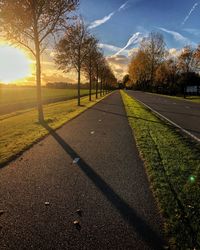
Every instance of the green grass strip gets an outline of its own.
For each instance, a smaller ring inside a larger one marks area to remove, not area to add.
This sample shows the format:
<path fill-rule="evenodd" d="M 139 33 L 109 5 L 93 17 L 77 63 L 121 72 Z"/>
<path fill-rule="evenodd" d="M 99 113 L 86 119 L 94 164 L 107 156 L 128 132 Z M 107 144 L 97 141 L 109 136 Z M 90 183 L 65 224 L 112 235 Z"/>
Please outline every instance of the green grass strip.
<path fill-rule="evenodd" d="M 130 125 L 133 131 L 141 156 L 144 161 L 146 169 L 152 188 L 155 197 L 165 220 L 165 231 L 171 245 L 172 249 L 200 249 L 200 148 L 199 144 L 193 142 L 187 137 L 181 134 L 179 130 L 161 120 L 138 102 L 126 94 L 125 92 L 121 91 L 122 96 L 126 110 Z"/>
<path fill-rule="evenodd" d="M 167 97 L 173 99 L 186 101 L 195 103 L 199 103 L 200 105 L 200 96 L 187 96 L 186 98 L 179 96 L 174 96 L 161 94 L 153 93 L 149 93 L 147 94 L 158 95 L 165 97 Z"/>
<path fill-rule="evenodd" d="M 34 143 L 38 141 L 43 137 L 49 133 L 38 121 L 38 117 L 37 110 L 32 109 L 26 111 L 13 113 L 0 117 L 0 166 L 2 166 L 9 161 L 13 159 L 27 149 Z M 51 128 L 56 129 L 60 127 L 64 124 L 71 119 L 75 117 L 104 98 L 95 99 L 95 96 L 93 96 L 93 101 L 89 103 L 88 97 L 81 98 L 81 105 L 83 106 L 77 107 L 77 100 L 75 99 L 68 101 L 60 102 L 48 105 L 44 105 L 45 120 Z"/>

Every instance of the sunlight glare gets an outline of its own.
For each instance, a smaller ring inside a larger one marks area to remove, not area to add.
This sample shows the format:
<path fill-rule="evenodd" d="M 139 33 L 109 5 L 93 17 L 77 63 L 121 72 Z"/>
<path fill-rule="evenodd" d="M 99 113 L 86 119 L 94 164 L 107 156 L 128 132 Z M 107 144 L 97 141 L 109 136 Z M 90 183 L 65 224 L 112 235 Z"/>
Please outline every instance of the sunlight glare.
<path fill-rule="evenodd" d="M 31 75 L 31 61 L 25 53 L 24 51 L 18 48 L 4 44 L 0 44 L 0 83 L 9 83 L 14 82 L 18 80 L 23 79 Z"/>

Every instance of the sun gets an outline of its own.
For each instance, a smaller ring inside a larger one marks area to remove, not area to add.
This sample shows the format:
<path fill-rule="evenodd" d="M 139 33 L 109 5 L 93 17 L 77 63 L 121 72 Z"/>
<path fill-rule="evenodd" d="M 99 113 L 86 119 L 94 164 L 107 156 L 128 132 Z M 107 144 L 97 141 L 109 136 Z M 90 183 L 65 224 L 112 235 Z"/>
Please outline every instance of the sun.
<path fill-rule="evenodd" d="M 31 61 L 25 53 L 24 51 L 18 48 L 8 45 L 4 44 L 0 44 L 0 83 L 11 83 L 25 78 L 31 75 Z"/>

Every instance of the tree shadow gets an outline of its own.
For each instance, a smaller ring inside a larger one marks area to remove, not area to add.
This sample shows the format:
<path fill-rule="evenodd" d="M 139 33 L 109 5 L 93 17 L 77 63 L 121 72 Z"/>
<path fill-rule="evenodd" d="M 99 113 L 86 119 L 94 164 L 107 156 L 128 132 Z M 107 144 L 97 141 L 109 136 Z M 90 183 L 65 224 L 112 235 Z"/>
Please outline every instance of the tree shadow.
<path fill-rule="evenodd" d="M 134 209 L 109 186 L 92 168 L 92 167 L 87 164 L 65 141 L 62 137 L 55 132 L 51 127 L 44 123 L 43 125 L 45 129 L 47 129 L 52 136 L 72 159 L 80 158 L 77 164 L 82 171 L 93 183 L 120 214 L 127 223 L 132 227 L 133 227 L 136 232 L 142 240 L 146 242 L 147 245 L 154 249 L 163 249 L 163 247 L 166 243 L 162 237 L 153 229 L 151 227 L 145 220 L 138 215 Z"/>
<path fill-rule="evenodd" d="M 150 120 L 135 116 L 131 116 L 125 115 L 118 113 L 105 110 L 94 107 L 91 107 L 91 109 L 99 111 L 105 113 L 107 113 L 119 116 L 126 118 L 132 118 L 141 120 L 154 123 L 161 124 L 162 122 Z"/>

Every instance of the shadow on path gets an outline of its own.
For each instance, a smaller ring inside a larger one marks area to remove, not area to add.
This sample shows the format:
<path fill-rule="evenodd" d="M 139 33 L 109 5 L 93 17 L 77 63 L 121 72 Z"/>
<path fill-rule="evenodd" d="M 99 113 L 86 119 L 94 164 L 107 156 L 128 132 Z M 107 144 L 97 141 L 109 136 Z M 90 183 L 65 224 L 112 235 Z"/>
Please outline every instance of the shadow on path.
<path fill-rule="evenodd" d="M 131 118 L 143 120 L 149 122 L 156 123 L 160 123 L 161 125 L 162 122 L 155 121 L 142 118 L 134 116 L 130 116 L 117 113 L 108 111 L 106 110 L 100 109 L 95 107 L 91 107 L 91 109 L 99 111 L 105 113 L 107 113 L 119 116 L 126 118 Z"/>
<path fill-rule="evenodd" d="M 46 124 L 43 124 L 44 128 L 48 130 L 49 132 L 65 151 L 72 159 L 76 158 L 80 158 L 77 164 L 84 173 L 93 183 L 101 192 L 111 204 L 115 207 L 126 222 L 131 226 L 132 226 L 141 239 L 146 242 L 147 245 L 154 249 L 163 249 L 163 246 L 165 243 L 161 236 L 157 232 L 153 230 L 147 222 L 137 214 L 135 210 L 132 208 L 116 193 L 92 168 L 92 167 L 87 164 L 65 141 L 62 137 L 57 134 L 53 129 Z"/>

